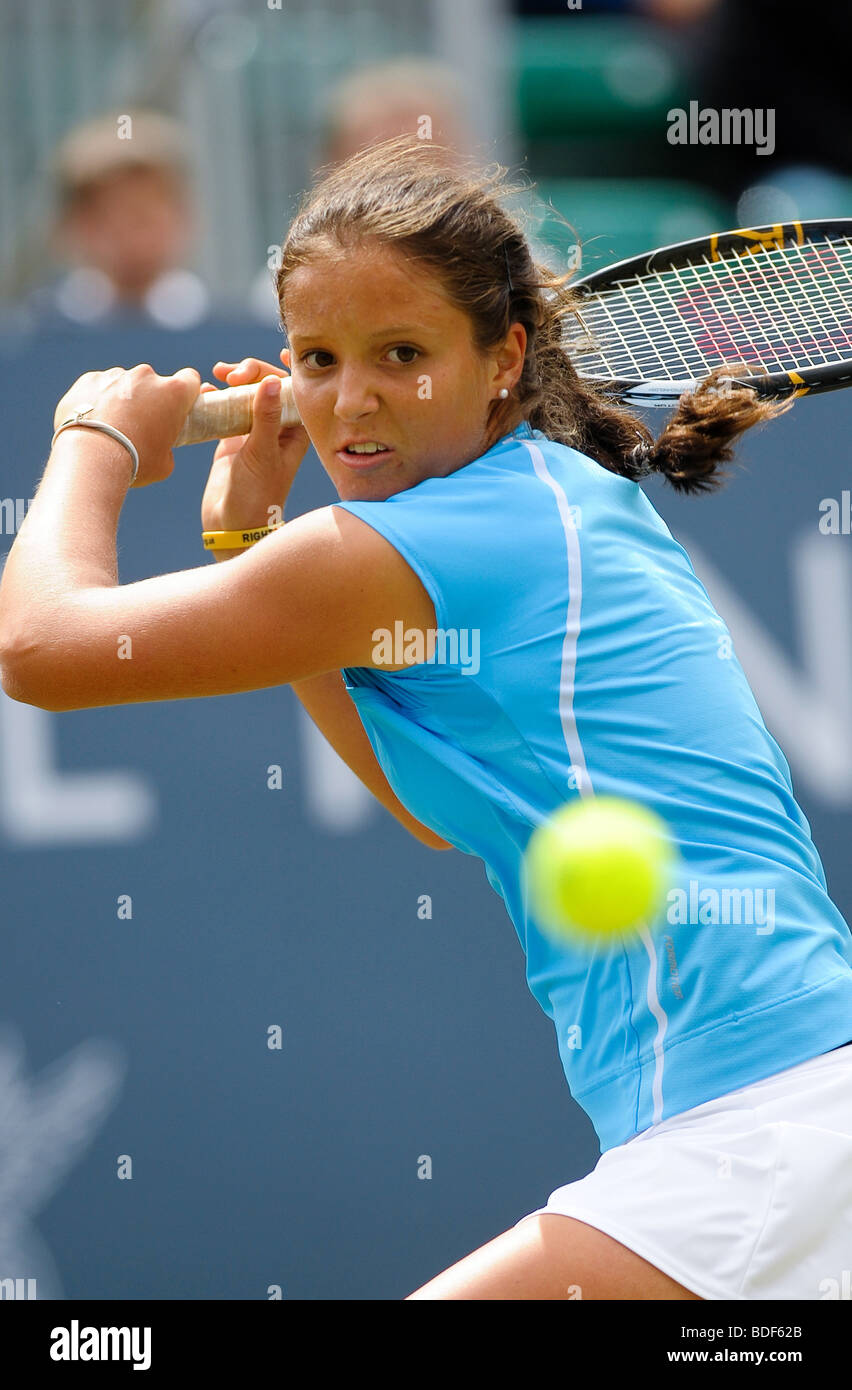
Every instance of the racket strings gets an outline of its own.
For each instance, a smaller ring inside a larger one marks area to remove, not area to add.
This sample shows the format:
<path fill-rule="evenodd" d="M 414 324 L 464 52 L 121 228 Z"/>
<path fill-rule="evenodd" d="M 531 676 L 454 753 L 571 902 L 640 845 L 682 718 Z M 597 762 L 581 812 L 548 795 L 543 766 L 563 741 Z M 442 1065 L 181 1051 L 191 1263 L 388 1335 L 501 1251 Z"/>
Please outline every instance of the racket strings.
<path fill-rule="evenodd" d="M 585 342 L 568 343 L 581 376 L 625 380 L 636 378 L 675 381 L 700 378 L 726 362 L 742 362 L 755 372 L 788 372 L 805 367 L 830 365 L 852 358 L 852 239 L 841 237 L 726 256 L 714 261 L 706 255 L 693 263 L 621 281 L 580 305 L 577 316 L 586 334 Z M 589 339 L 598 346 L 588 352 Z"/>

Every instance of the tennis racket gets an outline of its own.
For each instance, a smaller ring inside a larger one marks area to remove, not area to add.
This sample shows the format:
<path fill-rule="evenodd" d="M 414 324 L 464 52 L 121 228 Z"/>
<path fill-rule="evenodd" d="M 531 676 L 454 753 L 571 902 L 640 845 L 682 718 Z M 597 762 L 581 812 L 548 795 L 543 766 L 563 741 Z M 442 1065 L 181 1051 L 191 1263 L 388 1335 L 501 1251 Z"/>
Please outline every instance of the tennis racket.
<path fill-rule="evenodd" d="M 760 397 L 781 398 L 828 391 L 852 385 L 852 219 L 827 219 L 736 230 L 669 246 L 588 275 L 571 286 L 580 297 L 579 320 L 587 341 L 573 346 L 578 374 L 607 388 L 616 398 L 635 405 L 671 407 L 718 367 L 736 363 L 730 381 L 751 387 Z"/>
<path fill-rule="evenodd" d="M 580 376 L 598 384 L 615 398 L 633 405 L 672 408 L 683 394 L 695 389 L 715 368 L 733 363 L 731 383 L 750 386 L 760 397 L 779 398 L 824 392 L 852 384 L 852 219 L 826 219 L 735 230 L 676 244 L 620 262 L 572 283 L 577 298 L 580 338 L 565 341 Z M 177 444 L 188 444 L 249 432 L 255 384 L 202 394 L 193 406 Z M 282 379 L 282 426 L 299 422 L 289 377 Z"/>

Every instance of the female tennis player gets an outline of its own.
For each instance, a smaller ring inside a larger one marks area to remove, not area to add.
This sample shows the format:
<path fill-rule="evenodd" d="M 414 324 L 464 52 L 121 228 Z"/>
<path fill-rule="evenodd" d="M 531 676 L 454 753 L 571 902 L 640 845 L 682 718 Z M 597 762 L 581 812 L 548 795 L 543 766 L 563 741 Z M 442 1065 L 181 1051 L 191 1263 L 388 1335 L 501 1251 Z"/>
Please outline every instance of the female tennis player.
<path fill-rule="evenodd" d="M 782 753 L 766 729 L 719 615 L 637 480 L 656 469 L 684 492 L 715 487 L 738 434 L 778 411 L 741 387 L 722 393 L 715 379 L 685 400 L 656 443 L 641 422 L 578 379 L 563 332 L 574 308 L 567 278 L 535 262 L 519 221 L 504 207 L 502 172 L 450 169 L 441 150 L 406 136 L 371 147 L 323 176 L 305 197 L 283 244 L 278 293 L 289 344 L 280 367 L 251 358 L 213 369 L 229 385 L 291 373 L 302 425 L 280 430 L 277 403 L 257 403 L 251 434 L 218 446 L 201 511 L 218 563 L 119 585 L 116 528 L 127 490 L 166 480 L 173 466 L 171 448 L 201 383 L 191 368 L 163 378 L 146 365 L 83 375 L 62 401 L 63 417 L 89 414 L 57 435 L 38 492 L 13 545 L 0 588 L 0 657 L 8 695 L 53 711 L 219 695 L 290 683 L 319 727 L 376 797 L 425 845 L 480 856 L 525 948 L 529 988 L 552 1021 L 569 1088 L 594 1123 L 603 1152 L 594 1170 L 408 1296 L 413 1299 L 813 1299 L 848 1266 L 852 1237 L 852 959 L 849 928 L 832 900 Z M 582 951 L 552 944 L 526 909 L 521 862 L 532 829 L 566 800 L 603 793 L 632 798 L 664 816 L 699 889 L 762 896 L 774 909 L 748 924 L 670 914 L 635 942 Z M 310 442 L 342 499 L 277 527 L 249 547 L 238 543 L 245 528 L 263 528 L 282 505 Z M 387 660 L 377 629 L 424 637 Z M 477 665 L 456 660 L 476 634 Z M 460 639 L 438 652 L 438 629 Z M 130 634 L 133 660 L 116 657 Z"/>

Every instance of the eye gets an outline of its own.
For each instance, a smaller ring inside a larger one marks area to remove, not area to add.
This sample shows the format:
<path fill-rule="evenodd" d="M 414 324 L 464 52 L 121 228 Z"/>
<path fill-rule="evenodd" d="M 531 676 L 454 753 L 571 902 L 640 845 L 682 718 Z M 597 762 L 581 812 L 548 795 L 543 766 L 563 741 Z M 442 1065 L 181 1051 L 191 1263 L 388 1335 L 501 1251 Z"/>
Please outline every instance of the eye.
<path fill-rule="evenodd" d="M 398 345 L 389 349 L 389 353 L 398 352 L 407 352 L 415 355 L 406 361 L 402 361 L 397 365 L 411 365 L 421 354 L 420 350 L 408 345 Z M 324 350 L 315 349 L 317 350 L 310 350 L 302 355 L 300 361 L 305 362 L 312 356 L 322 356 L 327 358 L 331 358 L 332 354 Z M 318 364 L 316 369 L 321 369 L 322 364 Z"/>
<path fill-rule="evenodd" d="M 420 356 L 420 351 L 409 345 L 399 345 L 390 349 L 390 352 L 409 352 L 415 354 L 415 358 Z M 403 362 L 399 365 L 409 365 L 413 362 L 414 358 L 410 358 L 407 362 Z"/>

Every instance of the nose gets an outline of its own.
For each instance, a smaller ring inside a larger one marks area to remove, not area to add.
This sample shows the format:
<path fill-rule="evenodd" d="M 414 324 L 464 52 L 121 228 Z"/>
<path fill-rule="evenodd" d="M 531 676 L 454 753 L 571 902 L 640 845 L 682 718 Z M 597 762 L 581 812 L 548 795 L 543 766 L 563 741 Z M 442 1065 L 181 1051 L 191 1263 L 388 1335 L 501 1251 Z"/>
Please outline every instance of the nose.
<path fill-rule="evenodd" d="M 345 423 L 351 423 L 360 419 L 364 416 L 376 413 L 380 404 L 378 396 L 369 378 L 369 373 L 362 368 L 356 366 L 342 369 L 338 374 L 337 381 L 336 401 L 334 411 L 335 416 Z"/>

